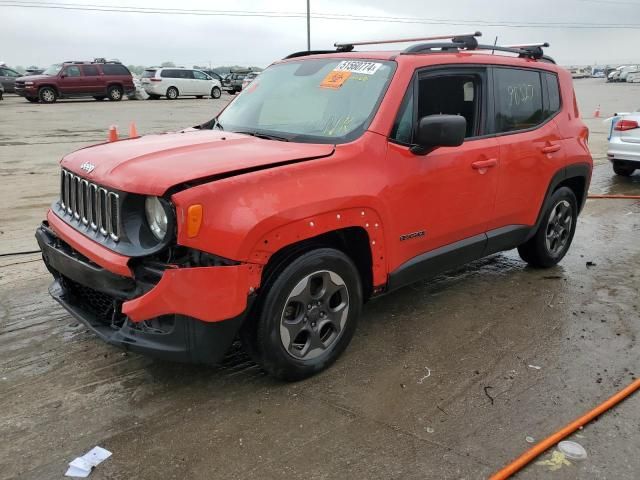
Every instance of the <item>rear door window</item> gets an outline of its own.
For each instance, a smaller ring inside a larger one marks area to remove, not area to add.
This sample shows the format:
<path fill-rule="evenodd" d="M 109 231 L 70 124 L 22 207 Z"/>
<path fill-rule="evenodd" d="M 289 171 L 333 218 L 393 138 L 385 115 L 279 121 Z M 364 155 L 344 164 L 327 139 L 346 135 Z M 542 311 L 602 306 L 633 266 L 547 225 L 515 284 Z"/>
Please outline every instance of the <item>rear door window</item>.
<path fill-rule="evenodd" d="M 118 64 L 103 64 L 102 69 L 105 75 L 115 75 L 120 76 L 122 75 L 129 76 L 130 74 L 129 70 L 125 66 Z"/>
<path fill-rule="evenodd" d="M 180 78 L 189 79 L 194 79 L 194 71 L 190 70 L 183 70 L 179 72 L 181 73 Z"/>
<path fill-rule="evenodd" d="M 512 68 L 494 68 L 495 127 L 495 133 L 503 133 L 533 128 L 542 123 L 545 118 L 544 114 L 542 90 L 541 75 L 540 71 Z"/>
<path fill-rule="evenodd" d="M 97 67 L 93 65 L 84 65 L 82 68 L 83 71 L 85 76 L 98 76 L 99 72 Z"/>

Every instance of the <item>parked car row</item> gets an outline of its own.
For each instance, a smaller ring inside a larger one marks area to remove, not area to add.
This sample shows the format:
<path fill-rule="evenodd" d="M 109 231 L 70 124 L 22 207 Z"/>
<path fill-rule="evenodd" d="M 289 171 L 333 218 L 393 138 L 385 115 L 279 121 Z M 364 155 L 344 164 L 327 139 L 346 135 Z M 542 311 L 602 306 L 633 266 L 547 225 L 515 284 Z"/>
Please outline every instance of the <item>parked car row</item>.
<path fill-rule="evenodd" d="M 0 83 L 8 93 L 15 93 L 26 98 L 30 102 L 52 103 L 60 99 L 69 98 L 92 97 L 97 100 L 120 101 L 125 95 L 131 98 L 145 98 L 156 99 L 163 97 L 172 100 L 186 96 L 220 98 L 223 91 L 235 94 L 257 76 L 256 72 L 249 71 L 233 72 L 224 78 L 212 70 L 178 67 L 154 67 L 146 69 L 139 80 L 134 78 L 128 68 L 117 61 L 107 61 L 103 59 L 97 59 L 93 61 L 70 61 L 53 65 L 36 75 L 23 75 L 4 66 L 0 67 Z"/>
<path fill-rule="evenodd" d="M 607 82 L 621 82 L 636 83 L 640 82 L 640 66 L 636 65 L 630 65 L 626 66 L 622 66 L 618 67 L 610 72 L 607 76 Z"/>

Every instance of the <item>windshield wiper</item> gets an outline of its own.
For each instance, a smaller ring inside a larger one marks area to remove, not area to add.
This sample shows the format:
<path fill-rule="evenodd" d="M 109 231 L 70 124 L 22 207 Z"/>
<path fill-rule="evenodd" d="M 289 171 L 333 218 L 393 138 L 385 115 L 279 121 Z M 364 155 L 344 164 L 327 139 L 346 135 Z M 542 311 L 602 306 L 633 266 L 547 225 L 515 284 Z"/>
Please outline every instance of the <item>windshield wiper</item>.
<path fill-rule="evenodd" d="M 253 136 L 257 138 L 287 142 L 291 139 L 284 137 L 265 133 L 256 131 L 236 131 L 233 133 L 238 133 Z"/>

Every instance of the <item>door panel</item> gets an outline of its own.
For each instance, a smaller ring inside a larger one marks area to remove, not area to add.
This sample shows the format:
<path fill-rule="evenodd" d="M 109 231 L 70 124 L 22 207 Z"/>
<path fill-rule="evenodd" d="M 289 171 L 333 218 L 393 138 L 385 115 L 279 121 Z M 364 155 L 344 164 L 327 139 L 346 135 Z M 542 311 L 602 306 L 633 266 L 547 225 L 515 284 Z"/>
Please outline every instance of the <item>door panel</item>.
<path fill-rule="evenodd" d="M 542 78 L 537 70 L 509 68 L 494 68 L 495 107 L 496 115 L 495 128 L 500 151 L 500 168 L 495 210 L 489 226 L 490 230 L 509 225 L 534 225 L 536 221 L 551 179 L 556 172 L 564 166 L 566 155 L 559 129 L 552 117 L 554 108 L 550 108 L 547 89 L 543 87 Z"/>
<path fill-rule="evenodd" d="M 86 80 L 82 75 L 79 65 L 70 65 L 65 67 L 60 76 L 58 84 L 58 88 L 63 95 L 80 95 L 86 92 Z"/>
<path fill-rule="evenodd" d="M 439 148 L 425 156 L 418 156 L 411 153 L 408 147 L 389 142 L 387 158 L 388 167 L 394 171 L 394 182 L 384 194 L 392 212 L 393 224 L 391 229 L 397 238 L 390 239 L 395 244 L 391 250 L 396 258 L 390 259 L 392 264 L 398 265 L 418 255 L 486 232 L 494 206 L 495 194 L 498 182 L 499 152 L 497 139 L 488 138 L 468 141 L 458 147 Z M 480 169 L 473 165 L 479 161 L 494 164 Z M 417 235 L 404 241 L 399 238 L 403 235 Z"/>
<path fill-rule="evenodd" d="M 103 77 L 97 66 L 93 65 L 83 65 L 82 67 L 83 79 L 84 83 L 83 88 L 83 92 L 89 94 L 105 94 L 106 90 L 106 85 Z"/>

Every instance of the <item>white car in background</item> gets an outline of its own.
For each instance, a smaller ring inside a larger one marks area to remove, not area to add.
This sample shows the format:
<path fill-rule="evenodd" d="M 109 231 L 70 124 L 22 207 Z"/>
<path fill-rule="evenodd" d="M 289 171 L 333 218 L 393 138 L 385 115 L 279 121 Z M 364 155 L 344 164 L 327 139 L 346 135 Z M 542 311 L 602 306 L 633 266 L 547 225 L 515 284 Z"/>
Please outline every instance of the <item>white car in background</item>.
<path fill-rule="evenodd" d="M 245 77 L 242 82 L 242 90 L 243 90 L 258 76 L 260 72 L 249 72 Z"/>
<path fill-rule="evenodd" d="M 179 67 L 159 67 L 146 69 L 143 74 L 141 80 L 141 84 L 144 89 L 151 99 L 157 99 L 163 96 L 170 100 L 174 100 L 181 96 L 194 96 L 197 98 L 202 98 L 206 96 L 216 99 L 220 98 L 222 91 L 221 85 L 219 80 L 215 79 L 199 70 Z"/>
<path fill-rule="evenodd" d="M 630 113 L 618 114 L 613 117 L 611 130 L 607 154 L 608 159 L 612 162 L 614 172 L 619 175 L 624 176 L 631 176 L 636 169 L 640 169 L 640 111 Z"/>
<path fill-rule="evenodd" d="M 640 70 L 639 72 L 629 73 L 626 78 L 627 83 L 640 83 Z"/>

